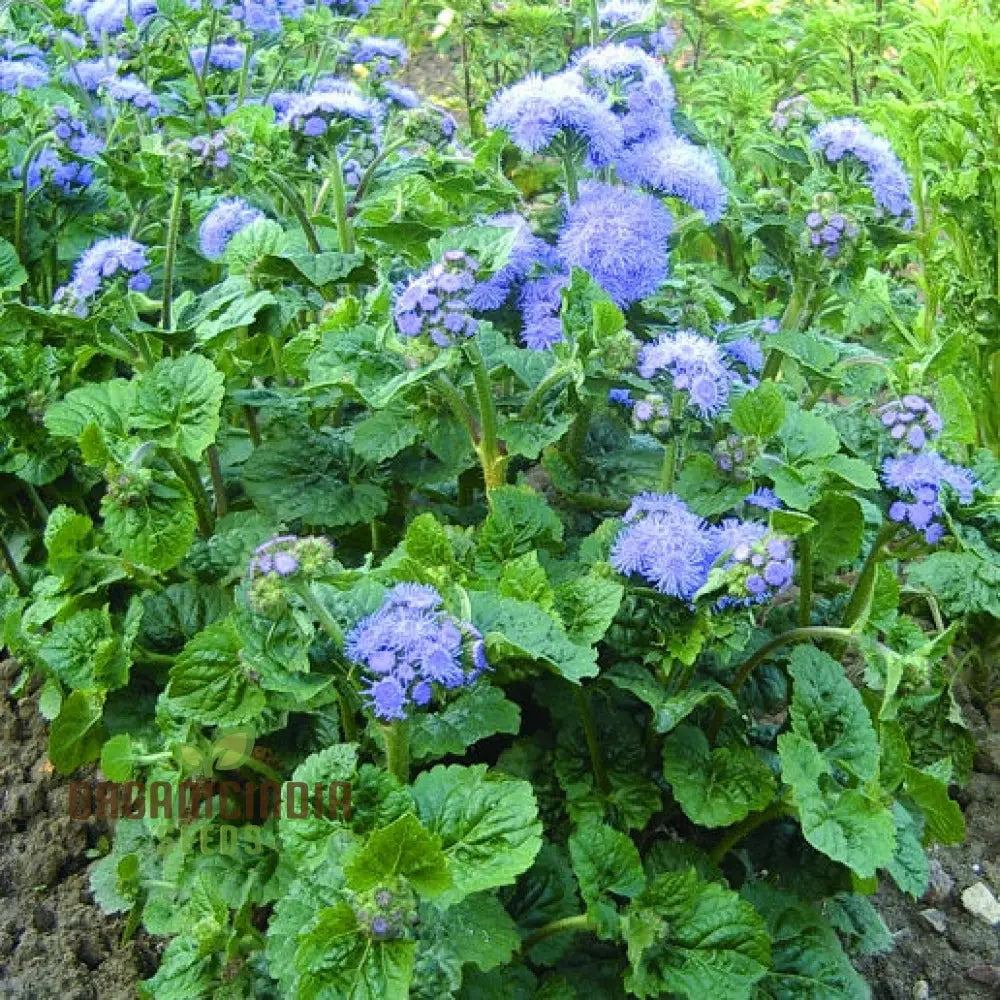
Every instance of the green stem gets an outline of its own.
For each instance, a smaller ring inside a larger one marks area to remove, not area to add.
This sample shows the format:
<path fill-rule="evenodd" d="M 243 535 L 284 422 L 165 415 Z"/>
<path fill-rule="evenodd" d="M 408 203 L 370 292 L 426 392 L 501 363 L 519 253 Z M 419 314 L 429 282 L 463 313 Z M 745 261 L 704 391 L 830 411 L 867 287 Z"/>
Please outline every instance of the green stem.
<path fill-rule="evenodd" d="M 742 664 L 729 686 L 729 690 L 735 695 L 754 669 L 762 663 L 776 650 L 787 645 L 824 639 L 830 639 L 845 642 L 854 640 L 858 637 L 851 629 L 826 626 L 808 626 L 789 630 L 774 637 L 766 643 Z"/>
<path fill-rule="evenodd" d="M 238 84 L 237 103 L 237 107 L 242 107 L 245 101 L 247 95 L 250 70 L 252 59 L 252 46 L 248 44 L 244 48 L 244 57 Z M 208 57 L 206 54 L 206 62 Z"/>
<path fill-rule="evenodd" d="M 338 153 L 334 147 L 331 154 L 332 171 L 330 177 L 334 203 L 334 209 L 340 248 L 343 253 L 354 253 L 355 245 L 352 225 L 347 211 L 345 187 L 343 177 L 343 170 Z"/>
<path fill-rule="evenodd" d="M 575 204 L 579 198 L 579 193 L 576 163 L 572 150 L 568 148 L 564 150 L 562 158 L 568 198 L 570 204 Z"/>
<path fill-rule="evenodd" d="M 269 336 L 268 341 L 277 384 L 282 385 L 285 381 L 285 377 L 282 364 L 282 347 L 280 339 L 276 336 Z"/>
<path fill-rule="evenodd" d="M 471 411 L 467 403 L 457 388 L 447 375 L 440 373 L 437 378 L 437 383 L 440 390 L 453 414 L 466 430 L 469 436 L 474 448 L 478 450 L 479 442 L 479 434 Z"/>
<path fill-rule="evenodd" d="M 28 593 L 28 587 L 18 567 L 15 559 L 8 545 L 5 537 L 0 536 L 0 559 L 3 563 L 7 573 L 10 577 L 18 591 L 22 595 Z"/>
<path fill-rule="evenodd" d="M 579 467 L 582 462 L 584 449 L 593 411 L 593 404 L 588 401 L 581 403 L 576 415 L 565 439 L 565 454 L 567 458 L 574 467 Z"/>
<path fill-rule="evenodd" d="M 864 562 L 849 599 L 843 620 L 844 628 L 851 628 L 861 616 L 870 598 L 874 582 L 878 561 L 885 546 L 900 531 L 900 527 L 896 522 L 886 521 L 880 529 Z"/>
<path fill-rule="evenodd" d="M 344 643 L 344 637 L 342 629 L 313 591 L 308 583 L 301 583 L 293 589 L 303 601 L 308 609 L 318 621 L 321 627 L 333 641 L 337 649 L 343 649 Z"/>
<path fill-rule="evenodd" d="M 46 132 L 43 136 L 36 138 L 29 146 L 21 162 L 21 172 L 20 183 L 15 203 L 14 236 L 14 245 L 19 261 L 24 265 L 24 238 L 29 190 L 28 184 L 30 164 L 41 151 L 50 138 L 50 134 Z"/>
<path fill-rule="evenodd" d="M 577 687 L 575 691 L 591 763 L 598 789 L 603 796 L 608 796 L 611 791 L 611 785 L 601 751 L 597 729 L 590 707 L 588 696 L 582 687 Z"/>
<path fill-rule="evenodd" d="M 205 490 L 197 470 L 189 460 L 183 458 L 174 452 L 166 451 L 164 456 L 171 469 L 180 480 L 187 490 L 193 501 L 200 531 L 204 538 L 209 538 L 213 534 L 214 528 L 213 519 Z"/>
<path fill-rule="evenodd" d="M 387 769 L 402 784 L 406 786 L 409 782 L 409 752 L 408 723 L 404 720 L 400 720 L 381 727 L 385 742 Z"/>
<path fill-rule="evenodd" d="M 591 47 L 596 48 L 600 43 L 600 26 L 598 0 L 589 0 L 590 28 L 590 43 Z"/>
<path fill-rule="evenodd" d="M 253 407 L 245 406 L 242 409 L 244 424 L 247 430 L 251 443 L 255 448 L 261 446 L 262 440 L 257 423 L 257 418 L 256 411 Z"/>
<path fill-rule="evenodd" d="M 338 693 L 338 701 L 340 712 L 341 724 L 344 740 L 345 742 L 352 743 L 358 742 L 358 728 L 348 698 L 342 693 Z"/>
<path fill-rule="evenodd" d="M 531 393 L 521 409 L 519 416 L 519 420 L 528 420 L 535 416 L 537 410 L 546 392 L 555 384 L 570 373 L 561 365 L 557 364 L 552 369 L 542 380 Z"/>
<path fill-rule="evenodd" d="M 364 196 L 378 167 L 393 153 L 407 144 L 407 139 L 400 139 L 383 147 L 366 169 L 352 197 L 348 210 L 348 215 L 352 214 L 354 210 Z"/>
<path fill-rule="evenodd" d="M 798 538 L 799 584 L 798 623 L 800 627 L 806 627 L 810 625 L 811 619 L 813 575 L 811 541 L 807 535 Z"/>
<path fill-rule="evenodd" d="M 487 492 L 505 483 L 507 458 L 500 455 L 497 432 L 497 415 L 489 372 L 477 342 L 474 338 L 466 342 L 466 348 L 471 364 L 476 395 L 479 409 L 481 436 L 478 449 Z"/>
<path fill-rule="evenodd" d="M 781 331 L 792 330 L 796 329 L 809 302 L 813 287 L 811 282 L 797 281 L 794 286 L 790 299 L 781 320 L 780 327 Z M 784 355 L 779 349 L 773 348 L 768 355 L 761 379 L 776 379 L 779 375 Z"/>
<path fill-rule="evenodd" d="M 590 917 L 586 914 L 577 915 L 560 918 L 544 925 L 526 936 L 521 943 L 521 954 L 527 954 L 537 944 L 550 937 L 563 932 L 586 932 L 590 930 Z"/>
<path fill-rule="evenodd" d="M 47 523 L 50 513 L 47 506 L 42 499 L 36 488 L 33 484 L 22 481 L 26 492 L 33 506 L 41 518 L 43 522 Z"/>
<path fill-rule="evenodd" d="M 132 652 L 133 659 L 137 662 L 140 662 L 152 665 L 172 666 L 176 660 L 176 656 L 165 654 L 157 653 L 138 646 L 134 646 Z"/>
<path fill-rule="evenodd" d="M 163 275 L 163 293 L 161 313 L 161 328 L 165 331 L 170 331 L 172 322 L 172 284 L 183 202 L 183 189 L 179 179 L 174 186 L 171 202 L 168 226 Z"/>
<path fill-rule="evenodd" d="M 767 823 L 784 816 L 792 815 L 792 808 L 785 802 L 779 800 L 760 812 L 750 814 L 744 821 L 729 829 L 712 851 L 710 856 L 714 862 L 718 863 L 739 843 L 760 827 Z"/>
<path fill-rule="evenodd" d="M 212 482 L 215 501 L 215 510 L 216 518 L 220 519 L 228 515 L 228 505 L 218 449 L 214 444 L 207 448 L 206 454 Z"/>
<path fill-rule="evenodd" d="M 302 202 L 299 196 L 287 181 L 279 175 L 269 171 L 265 177 L 284 198 L 299 222 L 311 252 L 317 254 L 322 252 L 322 248 L 315 230 Z"/>

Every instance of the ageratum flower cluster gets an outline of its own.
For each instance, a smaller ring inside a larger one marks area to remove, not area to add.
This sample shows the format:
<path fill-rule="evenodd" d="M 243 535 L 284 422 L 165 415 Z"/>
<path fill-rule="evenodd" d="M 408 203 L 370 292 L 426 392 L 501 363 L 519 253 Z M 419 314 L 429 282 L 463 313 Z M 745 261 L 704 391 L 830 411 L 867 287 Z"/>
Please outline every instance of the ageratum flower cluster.
<path fill-rule="evenodd" d="M 236 234 L 264 217 L 262 212 L 253 208 L 239 197 L 221 199 L 210 212 L 206 215 L 199 228 L 199 246 L 203 255 L 210 260 L 217 260 L 222 257 L 230 242 Z"/>
<path fill-rule="evenodd" d="M 719 600 L 719 606 L 746 606 L 768 600 L 787 586 L 793 575 L 790 541 L 772 534 L 764 525 L 730 518 L 718 526 L 711 526 L 687 507 L 685 503 L 673 494 L 644 493 L 634 498 L 624 517 L 625 525 L 612 546 L 610 561 L 616 570 L 626 576 L 638 576 L 662 593 L 690 602 L 707 583 L 713 566 L 721 562 L 727 594 Z"/>
<path fill-rule="evenodd" d="M 187 148 L 197 166 L 209 173 L 226 169 L 230 163 L 230 156 L 227 150 L 228 136 L 225 131 L 219 131 L 211 135 L 197 136 L 188 141 Z"/>
<path fill-rule="evenodd" d="M 434 587 L 403 582 L 390 590 L 381 608 L 358 623 L 346 638 L 345 649 L 348 658 L 363 667 L 368 685 L 365 694 L 376 718 L 384 722 L 405 719 L 413 708 L 427 706 L 435 694 L 470 685 L 489 668 L 482 636 L 470 623 L 460 622 L 443 609 L 443 598 Z"/>
<path fill-rule="evenodd" d="M 249 603 L 257 613 L 273 617 L 284 611 L 287 605 L 287 598 L 283 582 L 300 574 L 307 579 L 321 573 L 333 557 L 333 547 L 329 540 L 321 536 L 310 536 L 300 537 L 291 534 L 275 536 L 255 549 L 248 564 L 247 576 L 250 584 Z"/>
<path fill-rule="evenodd" d="M 886 139 L 875 135 L 866 124 L 855 118 L 843 118 L 829 121 L 814 130 L 811 139 L 814 148 L 823 152 L 830 163 L 837 163 L 848 153 L 867 167 L 867 179 L 875 204 L 891 215 L 903 221 L 904 229 L 912 226 L 914 209 L 910 194 L 910 181 L 904 167 Z"/>
<path fill-rule="evenodd" d="M 226 71 L 235 71 L 241 69 L 246 55 L 246 51 L 243 45 L 230 41 L 213 43 L 210 50 L 205 45 L 190 49 L 190 59 L 196 71 L 200 74 L 204 74 L 207 60 L 208 66 Z"/>
<path fill-rule="evenodd" d="M 343 81 L 335 81 L 340 85 L 333 89 L 315 89 L 312 93 L 292 96 L 279 122 L 305 138 L 319 138 L 332 130 L 337 139 L 343 138 L 343 133 L 359 128 L 364 132 L 377 134 L 379 126 L 381 109 L 378 103 L 362 95 L 358 89 Z"/>
<path fill-rule="evenodd" d="M 943 420 L 927 399 L 916 394 L 906 394 L 899 400 L 894 400 L 880 407 L 880 418 L 882 425 L 889 429 L 890 439 L 915 451 L 923 449 L 926 443 L 938 437 L 943 428 Z"/>
<path fill-rule="evenodd" d="M 392 885 L 382 885 L 363 894 L 354 894 L 351 904 L 362 933 L 377 941 L 393 940 L 408 937 L 420 920 L 418 912 L 418 899 L 404 880 L 398 880 Z"/>
<path fill-rule="evenodd" d="M 81 318 L 88 314 L 90 304 L 99 294 L 108 282 L 124 277 L 130 290 L 144 292 L 150 287 L 151 279 L 146 270 L 149 264 L 146 247 L 132 239 L 121 237 L 110 237 L 96 242 L 77 261 L 70 283 L 57 289 L 53 297 L 54 302 L 68 307 Z"/>
<path fill-rule="evenodd" d="M 0 93 L 15 94 L 22 90 L 36 89 L 46 85 L 49 80 L 49 74 L 45 67 L 32 60 L 0 60 Z"/>
<path fill-rule="evenodd" d="M 395 298 L 394 313 L 396 327 L 403 336 L 410 338 L 425 336 L 438 348 L 450 347 L 461 338 L 474 336 L 479 326 L 471 313 L 468 295 L 475 284 L 475 273 L 479 267 L 478 262 L 462 250 L 447 250 L 441 259 L 424 272 L 412 279 L 405 289 Z"/>
<path fill-rule="evenodd" d="M 814 208 L 805 216 L 807 244 L 813 249 L 820 250 L 825 258 L 831 260 L 837 258 L 844 248 L 843 244 L 854 240 L 860 235 L 860 229 L 856 222 L 840 211 L 825 209 L 819 206 Z"/>
<path fill-rule="evenodd" d="M 53 110 L 52 126 L 55 137 L 70 153 L 83 158 L 91 158 L 103 151 L 105 144 L 103 139 L 90 133 L 85 122 L 77 118 L 65 106 L 56 106 Z"/>
<path fill-rule="evenodd" d="M 650 379 L 663 375 L 670 378 L 673 389 L 687 393 L 687 403 L 702 419 L 709 419 L 718 414 L 728 402 L 732 387 L 745 380 L 731 367 L 735 360 L 714 341 L 690 330 L 682 330 L 671 334 L 663 334 L 656 342 L 642 346 L 637 369 L 643 378 Z"/>
<path fill-rule="evenodd" d="M 351 64 L 370 66 L 369 72 L 376 78 L 389 76 L 397 66 L 405 65 L 407 60 L 407 50 L 405 45 L 397 39 L 370 36 L 355 40 L 350 45 L 345 59 Z"/>
<path fill-rule="evenodd" d="M 21 166 L 13 167 L 11 173 L 16 180 L 24 177 L 28 191 L 34 191 L 46 184 L 50 183 L 63 197 L 70 197 L 79 194 L 87 189 L 93 181 L 93 168 L 88 164 L 74 161 L 64 162 L 52 148 L 44 147 L 29 163 L 25 174 Z"/>
<path fill-rule="evenodd" d="M 938 519 L 945 513 L 941 493 L 942 487 L 946 485 L 954 490 L 961 504 L 970 504 L 978 484 L 969 469 L 951 464 L 936 452 L 922 451 L 885 459 L 882 472 L 885 485 L 906 497 L 890 504 L 889 516 L 892 521 L 902 524 L 906 523 L 922 533 L 929 544 L 935 544 L 944 536 L 944 527 Z"/>

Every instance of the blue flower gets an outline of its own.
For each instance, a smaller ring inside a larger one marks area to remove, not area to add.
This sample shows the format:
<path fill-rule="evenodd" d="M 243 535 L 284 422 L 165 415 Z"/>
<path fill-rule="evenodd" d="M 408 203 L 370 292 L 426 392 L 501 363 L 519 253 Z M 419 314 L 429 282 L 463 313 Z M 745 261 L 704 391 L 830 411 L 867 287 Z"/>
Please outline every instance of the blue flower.
<path fill-rule="evenodd" d="M 606 26 L 615 27 L 640 23 L 651 20 L 655 13 L 655 0 L 605 0 L 599 7 L 598 18 L 601 24 Z"/>
<path fill-rule="evenodd" d="M 507 131 L 513 143 L 527 153 L 536 153 L 549 150 L 557 139 L 575 141 L 583 144 L 591 161 L 597 165 L 607 164 L 620 152 L 624 137 L 622 127 L 607 103 L 588 91 L 579 75 L 568 71 L 548 77 L 533 74 L 494 95 L 486 114 L 486 123 L 492 128 L 501 128 Z"/>
<path fill-rule="evenodd" d="M 79 86 L 89 92 L 95 92 L 102 83 L 116 75 L 121 62 L 116 56 L 108 56 L 89 60 L 83 60 L 72 63 L 64 72 L 63 78 L 67 83 Z"/>
<path fill-rule="evenodd" d="M 146 112 L 149 116 L 154 117 L 159 114 L 160 109 L 158 100 L 149 88 L 137 77 L 131 75 L 124 77 L 113 77 L 105 78 L 99 86 L 114 100 L 130 104 L 137 109 Z"/>
<path fill-rule="evenodd" d="M 728 366 L 724 355 L 718 344 L 689 330 L 682 330 L 672 334 L 664 334 L 654 343 L 644 345 L 640 352 L 638 365 L 639 375 L 648 379 L 664 374 L 670 376 L 674 390 L 687 391 L 691 403 L 703 418 L 715 416 L 727 403 L 732 385 L 739 378 Z"/>
<path fill-rule="evenodd" d="M 626 525 L 616 538 L 610 553 L 610 565 L 625 576 L 639 576 L 663 593 L 689 601 L 707 580 L 708 570 L 715 557 L 716 547 L 712 535 L 701 518 L 691 512 L 679 498 L 669 494 L 643 494 L 636 498 L 625 516 Z"/>
<path fill-rule="evenodd" d="M 716 602 L 718 607 L 745 607 L 766 602 L 788 587 L 794 577 L 794 563 L 791 557 L 792 546 L 789 538 L 771 532 L 766 525 L 732 518 L 724 521 L 711 531 L 717 548 L 713 562 L 725 572 L 726 594 Z"/>
<path fill-rule="evenodd" d="M 236 43 L 228 42 L 216 42 L 212 45 L 210 53 L 206 46 L 200 46 L 191 49 L 190 54 L 192 63 L 199 74 L 204 73 L 206 55 L 212 67 L 228 71 L 234 71 L 242 68 L 246 53 L 244 46 Z"/>
<path fill-rule="evenodd" d="M 382 109 L 378 103 L 362 95 L 351 85 L 333 87 L 332 84 L 344 85 L 345 81 L 330 81 L 326 84 L 330 89 L 318 89 L 310 93 L 292 97 L 280 118 L 280 123 L 307 137 L 319 137 L 324 135 L 331 126 L 341 124 L 361 125 L 366 131 L 377 133 Z"/>
<path fill-rule="evenodd" d="M 365 692 L 376 718 L 384 722 L 405 719 L 412 705 L 423 706 L 430 702 L 435 686 L 443 692 L 471 684 L 487 668 L 481 636 L 473 626 L 459 622 L 444 610 L 442 597 L 433 587 L 406 583 L 397 585 L 386 596 L 381 608 L 358 623 L 345 638 L 345 651 L 348 658 L 361 666 L 367 675 L 368 686 Z"/>
<path fill-rule="evenodd" d="M 721 345 L 723 352 L 751 372 L 760 372 L 764 366 L 764 358 L 762 349 L 758 343 L 749 337 L 742 337 Z"/>
<path fill-rule="evenodd" d="M 767 487 L 762 487 L 755 490 L 745 498 L 745 503 L 767 510 L 778 510 L 783 508 L 783 504 L 774 491 Z"/>
<path fill-rule="evenodd" d="M 461 338 L 473 336 L 479 327 L 471 312 L 468 295 L 475 283 L 475 272 L 478 268 L 478 262 L 460 250 L 449 250 L 443 255 L 442 259 L 414 279 L 395 297 L 394 316 L 398 331 L 408 339 L 424 335 L 438 348 L 450 347 Z"/>
<path fill-rule="evenodd" d="M 631 395 L 631 391 L 626 388 L 611 388 L 608 393 L 608 400 L 609 404 L 620 405 L 630 409 L 634 404 Z"/>
<path fill-rule="evenodd" d="M 382 91 L 388 100 L 402 108 L 411 110 L 420 106 L 421 100 L 417 92 L 408 87 L 403 86 L 393 81 L 386 81 L 382 86 Z"/>
<path fill-rule="evenodd" d="M 673 135 L 671 116 L 675 103 L 674 88 L 662 64 L 638 48 L 622 44 L 610 44 L 595 48 L 585 49 L 574 57 L 573 68 L 584 80 L 589 88 L 603 97 L 619 117 L 625 142 L 629 144 L 660 135 Z"/>
<path fill-rule="evenodd" d="M 472 308 L 482 311 L 488 311 L 500 308 L 508 299 L 515 284 L 524 279 L 538 263 L 551 262 L 552 250 L 545 241 L 534 235 L 525 219 L 517 213 L 506 213 L 493 216 L 485 221 L 484 225 L 499 228 L 509 228 L 514 230 L 514 243 L 506 264 L 487 279 L 478 283 L 471 291 L 468 298 Z"/>
<path fill-rule="evenodd" d="M 666 278 L 668 271 L 668 240 L 672 227 L 672 216 L 655 197 L 620 187 L 591 181 L 580 184 L 580 201 L 570 206 L 558 243 L 560 259 L 568 267 L 579 267 L 588 272 L 618 306 L 623 308 L 655 292 Z"/>
<path fill-rule="evenodd" d="M 99 39 L 103 36 L 112 37 L 121 33 L 129 19 L 135 26 L 140 26 L 157 12 L 157 3 L 153 0 L 84 0 L 80 3 L 67 5 L 67 13 L 82 13 L 92 38 Z"/>
<path fill-rule="evenodd" d="M 718 222 L 724 213 L 728 199 L 728 191 L 720 179 L 716 162 L 708 151 L 678 137 L 670 135 L 659 135 L 629 147 L 616 161 L 617 174 L 623 181 L 641 185 L 649 189 L 678 198 L 697 210 L 701 210 L 710 222 Z"/>
<path fill-rule="evenodd" d="M 68 303 L 77 315 L 82 317 L 87 315 L 89 302 L 98 294 L 106 281 L 126 277 L 130 288 L 137 291 L 144 291 L 149 288 L 150 278 L 146 270 L 148 263 L 146 247 L 132 239 L 111 237 L 100 240 L 92 246 L 80 257 L 75 266 L 71 282 L 57 290 L 53 298 L 56 303 Z"/>
<path fill-rule="evenodd" d="M 940 491 L 945 483 L 955 491 L 961 504 L 970 504 L 978 484 L 970 470 L 948 463 L 938 452 L 918 451 L 896 457 L 887 458 L 883 464 L 882 474 L 885 485 L 908 499 L 895 501 L 889 507 L 889 518 L 896 523 L 909 523 L 913 528 L 922 532 L 927 542 L 934 545 L 943 535 L 944 530 L 938 519 L 944 512 Z"/>
<path fill-rule="evenodd" d="M 31 60 L 0 60 L 0 92 L 15 94 L 21 90 L 37 89 L 47 84 L 49 80 L 49 75 L 45 67 Z"/>
<path fill-rule="evenodd" d="M 922 450 L 926 443 L 938 437 L 943 428 L 943 420 L 926 398 L 913 394 L 907 394 L 900 400 L 890 402 L 880 408 L 880 421 L 889 431 L 891 439 L 916 451 Z"/>
<path fill-rule="evenodd" d="M 562 299 L 562 290 L 568 285 L 569 277 L 564 271 L 536 278 L 525 282 L 520 291 L 518 302 L 522 315 L 523 326 L 520 340 L 530 350 L 547 350 L 564 339 L 561 317 Z"/>
<path fill-rule="evenodd" d="M 383 38 L 371 36 L 355 40 L 350 45 L 347 55 L 348 60 L 355 64 L 365 64 L 376 63 L 376 75 L 387 75 L 392 69 L 390 63 L 394 62 L 404 66 L 407 60 L 407 48 L 401 41 L 391 38 Z"/>
<path fill-rule="evenodd" d="M 866 124 L 855 118 L 843 118 L 830 121 L 814 130 L 811 137 L 813 148 L 823 151 L 829 163 L 839 162 L 845 154 L 851 154 L 867 168 L 869 186 L 876 204 L 892 215 L 903 220 L 907 227 L 913 224 L 913 205 L 910 195 L 910 180 L 903 165 L 886 139 L 874 134 Z"/>
<path fill-rule="evenodd" d="M 249 206 L 243 199 L 237 198 L 221 199 L 204 218 L 199 228 L 199 246 L 203 255 L 211 261 L 221 258 L 234 235 L 264 216 L 262 212 Z"/>

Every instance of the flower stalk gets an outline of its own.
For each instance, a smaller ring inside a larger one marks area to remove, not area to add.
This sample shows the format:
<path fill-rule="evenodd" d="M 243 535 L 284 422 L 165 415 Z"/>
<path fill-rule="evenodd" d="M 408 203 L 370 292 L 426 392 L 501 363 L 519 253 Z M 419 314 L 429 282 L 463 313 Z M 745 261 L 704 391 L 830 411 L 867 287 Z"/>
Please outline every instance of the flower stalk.
<path fill-rule="evenodd" d="M 386 762 L 388 771 L 404 786 L 409 783 L 410 760 L 409 755 L 409 739 L 408 722 L 404 720 L 398 720 L 386 725 L 380 725 L 385 740 Z"/>
<path fill-rule="evenodd" d="M 163 275 L 163 286 L 161 316 L 161 328 L 166 332 L 171 329 L 172 321 L 172 288 L 173 276 L 183 203 L 183 189 L 179 179 L 174 185 L 169 215 Z"/>

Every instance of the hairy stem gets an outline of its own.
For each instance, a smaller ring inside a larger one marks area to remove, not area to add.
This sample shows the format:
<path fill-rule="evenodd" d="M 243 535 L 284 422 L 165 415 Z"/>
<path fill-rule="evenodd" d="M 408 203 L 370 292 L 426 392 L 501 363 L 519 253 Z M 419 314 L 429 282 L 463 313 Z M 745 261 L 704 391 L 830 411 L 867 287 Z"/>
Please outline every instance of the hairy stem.
<path fill-rule="evenodd" d="M 28 591 L 28 587 L 22 575 L 14 557 L 7 543 L 6 538 L 0 535 L 0 561 L 2 561 L 5 569 L 20 594 L 26 594 Z"/>
<path fill-rule="evenodd" d="M 587 694 L 582 687 L 577 687 L 575 692 L 592 767 L 598 789 L 602 795 L 607 796 L 611 793 L 611 786 L 602 754 L 597 730 Z"/>
<path fill-rule="evenodd" d="M 801 281 L 796 281 L 791 295 L 781 320 L 780 327 L 781 331 L 797 329 L 811 298 L 813 283 Z M 784 355 L 778 348 L 772 348 L 768 355 L 761 379 L 776 379 L 779 374 Z"/>
<path fill-rule="evenodd" d="M 500 454 L 497 432 L 497 416 L 490 375 L 484 359 L 475 339 L 471 339 L 465 343 L 471 365 L 479 411 L 481 434 L 478 450 L 483 470 L 487 493 L 505 482 L 506 475 L 507 457 Z"/>
<path fill-rule="evenodd" d="M 774 651 L 787 645 L 825 639 L 830 639 L 846 642 L 856 639 L 856 634 L 849 629 L 826 626 L 808 626 L 789 630 L 774 637 L 765 644 L 741 665 L 729 686 L 729 690 L 735 694 L 740 688 L 755 668 L 765 661 Z"/>
<path fill-rule="evenodd" d="M 577 915 L 560 918 L 542 926 L 525 937 L 522 942 L 521 947 L 522 954 L 527 954 L 534 946 L 550 937 L 563 932 L 587 932 L 590 928 L 590 917 L 586 914 Z"/>
<path fill-rule="evenodd" d="M 408 722 L 404 720 L 400 720 L 381 726 L 385 741 L 387 769 L 401 784 L 406 785 L 409 781 L 409 743 Z"/>
<path fill-rule="evenodd" d="M 900 529 L 899 525 L 894 522 L 888 521 L 881 527 L 863 564 L 844 613 L 843 624 L 846 629 L 853 626 L 861 616 L 870 599 L 878 563 L 884 548 Z"/>
<path fill-rule="evenodd" d="M 174 186 L 171 202 L 168 226 L 163 275 L 163 286 L 161 314 L 161 328 L 165 331 L 170 331 L 172 323 L 172 283 L 183 202 L 183 189 L 181 184 L 178 180 Z"/>
<path fill-rule="evenodd" d="M 343 174 L 343 168 L 338 153 L 334 147 L 331 154 L 331 170 L 330 177 L 334 203 L 334 210 L 338 234 L 339 245 L 342 253 L 354 253 L 355 245 L 352 225 L 347 212 L 346 195 Z"/>
<path fill-rule="evenodd" d="M 563 153 L 562 159 L 566 184 L 567 196 L 570 204 L 575 204 L 579 198 L 579 192 L 577 170 L 577 165 L 572 150 L 568 148 Z"/>
<path fill-rule="evenodd" d="M 807 535 L 800 538 L 798 544 L 799 566 L 799 581 L 798 623 L 800 627 L 806 627 L 810 625 L 811 619 L 813 575 L 811 541 Z"/>
<path fill-rule="evenodd" d="M 174 473 L 179 478 L 193 500 L 200 533 L 206 538 L 210 538 L 214 530 L 214 523 L 208 499 L 198 471 L 190 461 L 171 451 L 165 451 L 164 455 L 165 459 Z"/>
<path fill-rule="evenodd" d="M 285 179 L 276 173 L 268 172 L 266 176 L 271 185 L 281 194 L 296 217 L 302 229 L 310 251 L 317 254 L 322 252 L 322 248 L 315 230 L 299 195 Z"/>
<path fill-rule="evenodd" d="M 792 808 L 785 802 L 779 800 L 760 812 L 750 814 L 744 821 L 729 829 L 710 854 L 712 860 L 718 863 L 739 843 L 760 827 L 776 819 L 792 814 Z"/>
<path fill-rule="evenodd" d="M 318 621 L 320 626 L 333 641 L 337 649 L 343 649 L 344 643 L 344 637 L 342 629 L 313 591 L 309 583 L 302 583 L 294 587 L 294 592 L 301 598 L 308 609 Z"/>
<path fill-rule="evenodd" d="M 207 448 L 206 455 L 211 477 L 215 502 L 215 513 L 218 520 L 228 515 L 228 503 L 218 450 L 214 444 Z"/>

